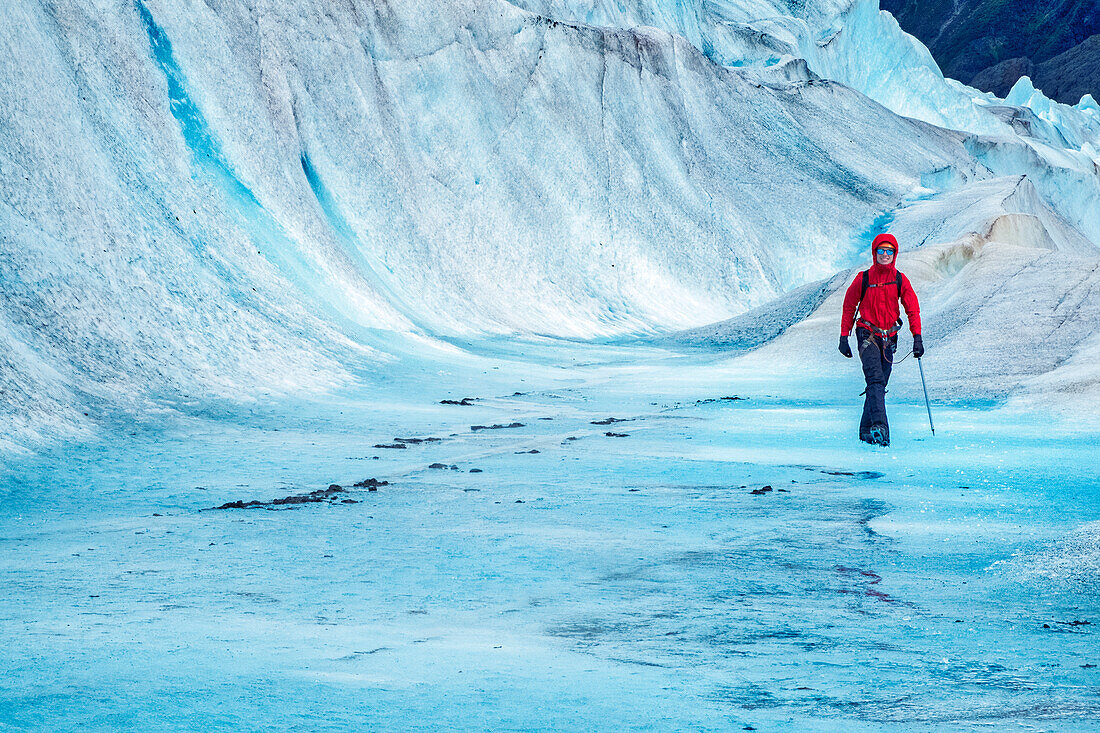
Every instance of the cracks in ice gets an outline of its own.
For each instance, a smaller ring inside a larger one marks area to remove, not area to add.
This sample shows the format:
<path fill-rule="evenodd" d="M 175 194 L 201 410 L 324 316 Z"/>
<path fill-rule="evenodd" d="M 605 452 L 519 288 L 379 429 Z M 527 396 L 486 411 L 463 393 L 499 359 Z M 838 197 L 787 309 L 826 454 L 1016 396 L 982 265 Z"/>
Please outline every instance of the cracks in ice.
<path fill-rule="evenodd" d="M 1044 338 L 1044 342 L 1048 341 L 1065 328 L 1065 323 L 1082 317 L 1081 312 L 1086 303 L 1095 303 L 1098 296 L 1093 296 L 1093 291 L 1097 289 L 1097 283 L 1093 282 L 1077 301 L 1076 306 L 1059 321 Z M 1076 348 L 1093 336 L 1092 330 L 1084 329 L 1070 329 L 1071 336 L 1069 345 L 1058 353 L 1052 364 L 1051 370 L 1057 369 L 1074 356 Z M 1067 291 L 1050 311 L 1055 314 L 1071 294 L 1085 284 L 1095 280 L 1100 282 L 1100 278 L 1093 278 L 1100 269 L 1100 263 L 1071 287 Z M 1089 317 L 1087 312 L 1084 317 Z"/>
<path fill-rule="evenodd" d="M 546 43 L 546 32 L 544 28 L 539 36 L 539 43 L 534 63 L 528 73 L 527 78 L 514 103 L 513 113 L 506 121 L 496 136 L 493 148 L 494 153 L 499 154 L 506 136 L 511 133 L 513 126 L 523 113 L 523 107 L 528 93 L 536 87 L 535 76 L 539 72 L 544 55 L 547 50 Z"/>
<path fill-rule="evenodd" d="M 612 183 L 611 168 L 611 146 L 608 138 L 607 123 L 606 84 L 608 65 L 608 58 L 606 44 L 606 38 L 602 38 L 601 46 L 600 91 L 600 120 L 602 144 L 604 156 L 604 171 L 606 179 L 604 189 L 605 197 L 604 206 L 609 228 L 608 237 L 614 239 L 616 227 L 611 202 Z"/>

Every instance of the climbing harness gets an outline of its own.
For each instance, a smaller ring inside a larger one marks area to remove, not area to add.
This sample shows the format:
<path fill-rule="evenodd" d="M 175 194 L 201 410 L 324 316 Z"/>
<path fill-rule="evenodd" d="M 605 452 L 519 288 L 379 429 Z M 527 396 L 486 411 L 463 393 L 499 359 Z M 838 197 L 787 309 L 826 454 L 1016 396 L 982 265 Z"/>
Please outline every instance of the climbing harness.
<path fill-rule="evenodd" d="M 877 329 L 873 327 L 869 327 L 864 321 L 860 320 L 856 325 L 871 332 L 866 342 L 873 342 L 878 346 L 884 360 L 891 365 L 901 363 L 906 359 L 913 354 L 912 349 L 900 359 L 896 359 L 888 353 L 885 347 L 888 340 L 896 334 L 897 330 L 893 332 L 887 332 L 882 329 Z M 900 328 L 901 322 L 899 318 L 898 330 Z"/>
<path fill-rule="evenodd" d="M 896 335 L 904 324 L 899 314 L 897 321 L 891 329 L 881 329 L 860 316 L 856 323 L 856 327 L 861 327 L 868 331 L 872 337 L 878 336 L 878 345 L 884 359 L 891 364 L 902 363 L 913 351 L 896 361 L 887 354 L 885 347 L 887 340 Z M 861 291 L 859 303 L 861 304 L 869 288 L 882 287 L 893 285 L 897 288 L 897 296 L 900 300 L 902 284 L 902 275 L 899 271 L 895 280 L 882 283 L 873 284 L 869 283 L 869 270 L 864 270 L 861 274 Z"/>

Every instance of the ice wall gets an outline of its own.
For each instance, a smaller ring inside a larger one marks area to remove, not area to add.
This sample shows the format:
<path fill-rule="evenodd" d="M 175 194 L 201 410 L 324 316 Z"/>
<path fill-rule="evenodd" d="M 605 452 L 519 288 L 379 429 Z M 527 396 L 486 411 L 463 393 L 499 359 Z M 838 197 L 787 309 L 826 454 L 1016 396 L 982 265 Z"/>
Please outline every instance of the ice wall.
<path fill-rule="evenodd" d="M 654 30 L 593 27 L 535 16 L 505 3 L 459 3 L 446 6 L 406 4 L 389 16 L 358 10 L 328 17 L 267 6 L 256 14 L 262 40 L 273 50 L 249 71 L 239 65 L 253 43 L 251 27 L 214 13 L 165 7 L 160 21 L 190 85 L 206 94 L 209 124 L 259 200 L 275 212 L 299 209 L 304 198 L 324 201 L 329 228 L 376 278 L 374 283 L 416 323 L 434 332 L 461 333 L 528 331 L 586 337 L 680 325 L 740 310 L 829 269 L 843 257 L 850 229 L 907 193 L 928 166 L 968 159 L 957 138 L 922 129 L 833 84 L 793 84 L 773 88 L 714 64 L 681 38 Z M 242 125 L 220 110 L 252 106 L 249 145 L 239 140 Z M 308 159 L 312 173 L 303 176 L 298 159 Z M 912 139 L 910 146 L 896 146 L 890 138 Z"/>
<path fill-rule="evenodd" d="M 986 108 L 1000 101 L 992 95 L 945 78 L 927 48 L 919 40 L 903 32 L 891 14 L 880 10 L 878 0 L 741 0 L 670 2 L 663 0 L 516 0 L 519 5 L 552 18 L 569 18 L 593 25 L 629 28 L 644 25 L 658 27 L 683 36 L 719 65 L 762 69 L 778 65 L 790 58 L 804 59 L 812 74 L 846 84 L 898 113 L 949 128 L 990 135 L 1010 134 L 1011 130 Z M 1088 122 L 1088 118 L 1074 113 L 1088 106 L 1087 98 L 1074 108 L 1054 103 L 1039 92 L 1035 105 L 1061 107 L 1063 120 L 1069 127 Z M 1010 94 L 1008 104 L 1027 105 L 1027 97 L 1035 90 L 1027 79 L 1028 92 L 1020 100 Z M 1088 134 L 1095 139 L 1095 128 Z"/>
<path fill-rule="evenodd" d="M 349 364 L 367 370 L 432 339 L 523 333 L 585 338 L 660 332 L 726 318 L 848 265 L 877 221 L 906 200 L 997 175 L 1026 174 L 1057 213 L 1092 238 L 1100 225 L 1100 180 L 1085 147 L 1092 140 L 1088 105 L 1046 125 L 1077 135 L 1060 148 L 1053 133 L 1023 134 L 1000 114 L 973 118 L 918 45 L 868 3 L 804 3 L 796 10 L 772 3 L 552 3 L 485 1 L 326 3 L 42 0 L 0 6 L 0 336 L 6 346 L 0 369 L 5 440 L 31 442 L 49 434 L 78 434 L 106 412 L 153 415 L 163 400 L 250 399 L 259 395 L 325 389 L 348 379 Z M 942 129 L 895 113 L 911 114 L 985 136 Z M 892 43 L 903 53 L 867 53 Z"/>
<path fill-rule="evenodd" d="M 1100 148 L 1100 109 L 1088 94 L 1074 107 L 1052 102 L 1023 78 L 1006 101 L 944 77 L 924 44 L 902 31 L 891 14 L 879 10 L 878 0 L 735 0 L 731 2 L 666 2 L 662 0 L 518 0 L 524 6 L 553 17 L 569 17 L 595 24 L 622 27 L 653 25 L 686 37 L 716 63 L 772 78 L 777 70 L 786 71 L 795 59 L 804 64 L 808 78 L 823 77 L 849 86 L 899 114 L 974 135 L 973 151 L 995 176 L 1030 174 L 1044 196 L 1056 201 L 1056 209 L 1078 226 L 1090 229 L 1094 239 L 1100 235 L 1096 204 L 1097 152 Z"/>

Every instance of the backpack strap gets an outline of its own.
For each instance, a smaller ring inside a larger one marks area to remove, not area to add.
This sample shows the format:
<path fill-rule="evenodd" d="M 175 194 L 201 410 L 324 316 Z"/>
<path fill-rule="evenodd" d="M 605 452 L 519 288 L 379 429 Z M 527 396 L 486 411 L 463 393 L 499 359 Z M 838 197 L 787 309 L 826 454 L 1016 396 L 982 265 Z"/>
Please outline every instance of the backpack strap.
<path fill-rule="evenodd" d="M 857 324 L 864 327 L 883 338 L 887 338 L 895 334 L 901 327 L 904 323 L 899 312 L 899 316 L 893 330 L 881 329 L 866 321 L 861 316 L 857 320 Z M 861 288 L 860 303 L 861 303 L 869 287 L 882 287 L 891 283 L 883 283 L 874 285 L 870 285 L 869 280 L 869 270 L 864 270 L 861 274 Z M 898 270 L 895 282 L 896 288 L 896 297 L 900 300 L 901 296 L 902 282 L 902 273 Z"/>
<path fill-rule="evenodd" d="M 869 287 L 882 287 L 890 283 L 883 283 L 874 285 L 870 285 L 869 280 L 869 270 L 864 270 L 861 274 L 861 286 L 860 303 L 866 294 Z M 897 296 L 900 300 L 902 287 L 902 273 L 898 270 L 895 282 L 897 292 Z"/>

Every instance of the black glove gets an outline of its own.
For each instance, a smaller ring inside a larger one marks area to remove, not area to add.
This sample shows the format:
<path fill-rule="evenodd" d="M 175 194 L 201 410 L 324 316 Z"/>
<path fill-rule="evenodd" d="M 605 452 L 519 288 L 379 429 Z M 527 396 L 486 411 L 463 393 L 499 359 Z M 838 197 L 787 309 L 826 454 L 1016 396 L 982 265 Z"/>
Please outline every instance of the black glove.
<path fill-rule="evenodd" d="M 842 334 L 839 341 L 839 350 L 845 357 L 850 358 L 852 357 L 852 353 L 847 336 Z"/>
<path fill-rule="evenodd" d="M 920 359 L 924 355 L 925 351 L 924 349 L 921 335 L 914 335 L 913 340 L 913 354 L 915 358 Z"/>

